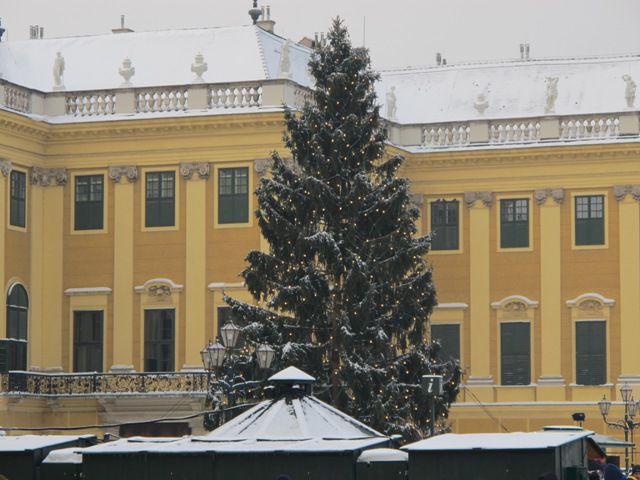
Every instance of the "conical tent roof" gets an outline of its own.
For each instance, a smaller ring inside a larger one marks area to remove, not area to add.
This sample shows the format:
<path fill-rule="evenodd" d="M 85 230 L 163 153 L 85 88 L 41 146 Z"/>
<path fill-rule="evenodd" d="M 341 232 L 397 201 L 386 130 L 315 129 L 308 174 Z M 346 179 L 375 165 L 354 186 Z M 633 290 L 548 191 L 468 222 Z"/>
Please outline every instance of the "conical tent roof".
<path fill-rule="evenodd" d="M 296 396 L 287 395 L 271 400 L 264 401 L 218 428 L 205 437 L 209 442 L 213 439 L 277 440 L 326 439 L 336 440 L 359 439 L 381 437 L 386 437 L 382 434 L 349 416 L 311 395 L 304 394 Z M 294 367 L 290 367 L 271 376 L 268 381 L 283 384 L 311 383 L 315 378 Z"/>

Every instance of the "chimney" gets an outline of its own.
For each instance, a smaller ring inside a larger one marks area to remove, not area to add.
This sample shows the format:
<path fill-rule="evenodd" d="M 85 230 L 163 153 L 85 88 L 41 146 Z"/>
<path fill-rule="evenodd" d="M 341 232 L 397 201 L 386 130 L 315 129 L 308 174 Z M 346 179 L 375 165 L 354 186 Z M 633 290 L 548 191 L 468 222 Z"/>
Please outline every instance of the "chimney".
<path fill-rule="evenodd" d="M 30 34 L 29 38 L 33 40 L 34 39 L 42 39 L 44 36 L 44 27 L 41 27 L 37 25 L 31 25 L 29 30 Z"/>
<path fill-rule="evenodd" d="M 442 56 L 440 52 L 439 52 L 437 53 L 436 54 L 436 62 L 438 66 L 442 65 Z"/>
<path fill-rule="evenodd" d="M 530 59 L 530 54 L 529 56 L 530 50 L 530 46 L 528 42 L 526 43 L 521 43 L 520 46 L 520 59 L 523 61 L 529 61 Z"/>
<path fill-rule="evenodd" d="M 268 4 L 266 7 L 264 6 L 261 7 L 261 18 L 256 23 L 256 25 L 264 30 L 274 34 L 274 29 L 275 21 L 271 20 L 270 11 L 270 7 Z"/>
<path fill-rule="evenodd" d="M 523 60 L 524 60 L 524 45 L 522 42 L 520 45 L 520 59 Z"/>
<path fill-rule="evenodd" d="M 2 37 L 5 31 L 5 30 L 1 25 L 1 17 L 0 19 L 0 42 L 2 41 Z"/>
<path fill-rule="evenodd" d="M 135 31 L 125 26 L 125 15 L 121 15 L 120 18 L 120 28 L 116 28 L 112 29 L 112 33 L 116 34 L 119 33 L 131 33 Z"/>
<path fill-rule="evenodd" d="M 530 59 L 530 46 L 528 42 L 526 43 L 525 44 L 525 57 L 528 62 Z"/>

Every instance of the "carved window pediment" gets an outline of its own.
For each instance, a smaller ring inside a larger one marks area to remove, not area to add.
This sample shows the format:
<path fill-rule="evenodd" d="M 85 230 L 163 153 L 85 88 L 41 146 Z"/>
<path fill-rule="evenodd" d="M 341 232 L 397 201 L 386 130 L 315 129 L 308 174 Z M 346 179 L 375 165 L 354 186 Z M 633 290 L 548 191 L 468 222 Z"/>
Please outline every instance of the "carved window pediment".
<path fill-rule="evenodd" d="M 160 302 L 165 301 L 169 301 L 175 292 L 181 292 L 183 289 L 183 285 L 179 285 L 168 279 L 152 279 L 139 286 L 134 287 L 137 293 L 144 294 L 151 299 Z"/>

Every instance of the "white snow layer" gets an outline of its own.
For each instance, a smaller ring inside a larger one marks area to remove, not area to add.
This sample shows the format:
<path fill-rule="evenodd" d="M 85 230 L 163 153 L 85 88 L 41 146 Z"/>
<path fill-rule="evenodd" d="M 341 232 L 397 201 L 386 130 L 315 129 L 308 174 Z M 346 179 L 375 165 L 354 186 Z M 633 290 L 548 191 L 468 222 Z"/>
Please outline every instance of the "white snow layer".
<path fill-rule="evenodd" d="M 290 366 L 269 377 L 268 381 L 273 382 L 291 382 L 293 383 L 298 382 L 307 383 L 315 381 L 315 378 L 311 376 L 305 372 L 293 366 Z M 285 348 L 290 344 L 288 343 Z"/>
<path fill-rule="evenodd" d="M 5 452 L 20 452 L 31 451 L 43 448 L 47 448 L 84 439 L 92 439 L 96 437 L 92 435 L 70 436 L 72 435 L 21 435 L 19 436 L 4 436 L 0 437 L 0 451 Z"/>
<path fill-rule="evenodd" d="M 554 448 L 594 434 L 590 431 L 570 431 L 564 432 L 556 431 L 538 432 L 491 433 L 487 434 L 446 434 L 433 437 L 404 446 L 403 450 L 410 451 L 443 451 L 480 449 L 478 450 L 522 450 Z"/>
<path fill-rule="evenodd" d="M 408 461 L 408 453 L 400 450 L 385 448 L 379 448 L 377 449 L 372 449 L 363 451 L 356 461 L 359 463 L 384 462 L 395 462 Z"/>
<path fill-rule="evenodd" d="M 428 68 L 387 71 L 381 72 L 381 79 L 376 88 L 380 103 L 384 105 L 387 101 L 386 96 L 394 86 L 396 99 L 396 122 L 403 124 L 415 124 L 494 119 L 537 117 L 547 115 L 577 115 L 609 112 L 636 111 L 637 107 L 627 108 L 625 75 L 629 75 L 636 83 L 640 82 L 640 56 L 619 57 L 580 59 L 539 60 L 462 65 L 451 65 Z M 547 77 L 557 77 L 557 97 L 550 112 L 546 112 L 547 100 Z M 484 94 L 488 105 L 482 115 L 474 106 L 479 94 Z M 386 117 L 386 104 L 380 112 Z"/>
<path fill-rule="evenodd" d="M 82 448 L 73 447 L 71 448 L 67 448 L 55 450 L 51 451 L 43 461 L 43 463 L 59 463 L 82 464 Z"/>
<path fill-rule="evenodd" d="M 53 65 L 58 51 L 64 59 L 65 67 L 62 81 L 67 91 L 97 90 L 118 88 L 124 81 L 118 72 L 125 58 L 129 58 L 136 71 L 130 81 L 134 87 L 184 85 L 192 83 L 195 77 L 191 67 L 197 53 L 202 53 L 209 70 L 202 75 L 205 83 L 218 83 L 265 80 L 279 77 L 281 50 L 286 40 L 255 26 L 207 28 L 142 32 L 7 42 L 0 43 L 0 78 L 25 87 L 47 92 L 54 91 Z M 301 85 L 308 86 L 312 83 L 307 68 L 310 50 L 300 45 L 289 42 L 290 78 Z"/>

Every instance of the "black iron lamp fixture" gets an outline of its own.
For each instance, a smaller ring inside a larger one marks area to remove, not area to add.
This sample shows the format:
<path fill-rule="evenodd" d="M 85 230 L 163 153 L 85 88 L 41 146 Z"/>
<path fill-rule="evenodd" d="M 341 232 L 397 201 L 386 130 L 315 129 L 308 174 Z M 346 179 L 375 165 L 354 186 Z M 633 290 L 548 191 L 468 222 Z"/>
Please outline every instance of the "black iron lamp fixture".
<path fill-rule="evenodd" d="M 636 402 L 633 397 L 633 390 L 626 382 L 620 389 L 620 394 L 624 408 L 624 416 L 622 420 L 612 422 L 607 420 L 612 404 L 605 396 L 598 402 L 598 406 L 603 419 L 607 425 L 614 428 L 618 428 L 623 430 L 625 443 L 628 444 L 629 440 L 629 431 L 633 440 L 633 432 L 640 424 L 632 419 L 637 415 L 640 405 L 640 401 Z M 629 448 L 625 445 L 625 467 L 628 471 L 629 465 Z"/>

